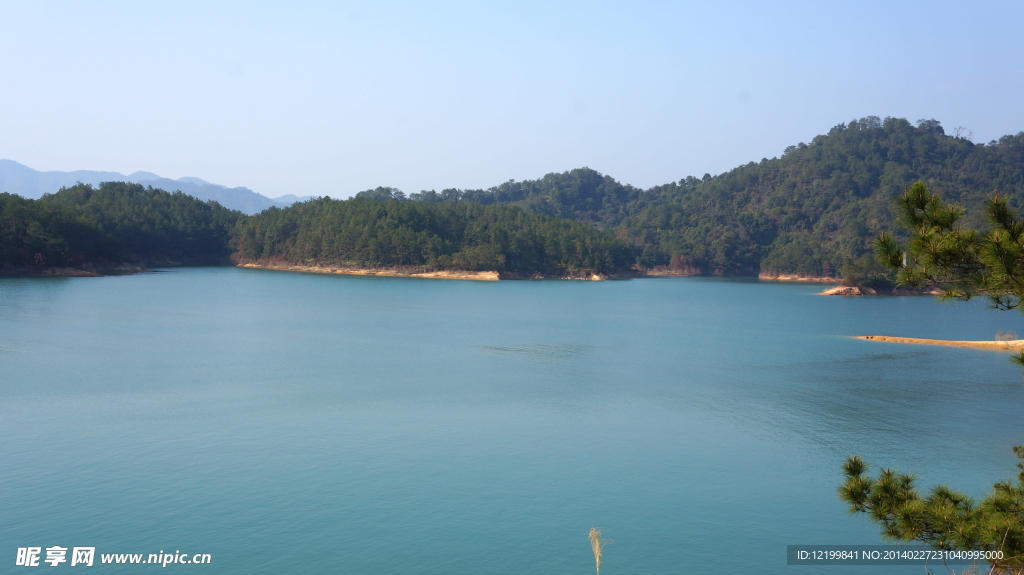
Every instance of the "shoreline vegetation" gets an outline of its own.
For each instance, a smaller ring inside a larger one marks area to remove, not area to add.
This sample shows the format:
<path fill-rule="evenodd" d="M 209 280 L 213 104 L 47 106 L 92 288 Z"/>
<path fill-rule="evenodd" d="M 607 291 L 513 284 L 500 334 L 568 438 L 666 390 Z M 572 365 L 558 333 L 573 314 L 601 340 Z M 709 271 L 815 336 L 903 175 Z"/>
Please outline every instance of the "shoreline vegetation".
<path fill-rule="evenodd" d="M 509 181 L 488 189 L 423 190 L 412 194 L 381 186 L 344 201 L 322 197 L 249 215 L 186 195 L 122 182 L 72 186 L 34 200 L 0 192 L 0 275 L 73 277 L 104 273 L 120 266 L 223 265 L 280 261 L 332 269 L 395 270 L 399 273 L 373 271 L 373 275 L 406 275 L 405 268 L 419 269 L 414 274 L 496 272 L 503 278 L 674 277 L 678 276 L 757 277 L 765 281 L 834 283 L 843 285 L 828 295 L 920 295 L 897 287 L 894 274 L 875 259 L 873 238 L 894 223 L 893 201 L 908 185 L 924 180 L 943 197 L 971 205 L 993 190 L 1014 203 L 1024 197 L 1024 132 L 982 145 L 947 135 L 937 121 L 869 117 L 836 126 L 808 143 L 788 147 L 780 157 L 750 163 L 721 174 L 691 177 L 641 190 L 588 168 L 548 174 L 537 180 Z M 984 213 L 967 209 L 964 224 L 983 228 Z"/>
<path fill-rule="evenodd" d="M 282 261 L 270 262 L 243 261 L 234 263 L 234 267 L 303 273 L 435 279 L 448 279 L 478 281 L 499 281 L 553 279 L 585 281 L 602 281 L 647 278 L 697 277 L 701 274 L 669 269 L 633 270 L 612 274 L 591 273 L 538 273 L 527 274 L 490 270 L 425 269 L 412 266 L 390 267 L 370 267 L 327 265 L 310 265 Z M 99 277 L 140 273 L 152 273 L 151 269 L 143 265 L 122 264 L 116 266 L 79 268 L 64 266 L 42 266 L 0 267 L 0 277 L 43 278 Z M 937 296 L 943 293 L 939 290 L 915 290 L 899 288 L 887 291 L 880 291 L 865 287 L 840 285 L 822 291 L 817 295 L 860 296 Z M 793 276 L 762 275 L 757 279 L 767 282 L 841 283 L 842 279 Z M 182 267 L 181 262 L 158 262 L 153 267 Z"/>
<path fill-rule="evenodd" d="M 57 278 L 80 277 L 101 277 L 115 275 L 129 275 L 139 273 L 151 273 L 152 271 L 146 266 L 123 263 L 118 265 L 73 267 L 69 266 L 0 266 L 0 277 L 35 278 L 40 277 Z M 166 268 L 181 264 L 171 263 Z"/>
<path fill-rule="evenodd" d="M 496 275 L 502 279 L 556 278 L 589 279 L 630 274 L 633 261 L 632 247 L 612 234 L 582 222 L 532 213 L 515 206 L 446 202 L 416 202 L 358 197 L 348 200 L 318 198 L 283 209 L 271 208 L 259 214 L 240 218 L 233 229 L 234 262 L 304 271 L 366 275 L 401 275 L 477 279 Z"/>
<path fill-rule="evenodd" d="M 938 296 L 943 294 L 939 288 L 923 289 L 917 289 L 898 287 L 879 286 L 875 288 L 861 285 L 845 285 L 849 283 L 842 278 L 834 277 L 819 277 L 770 273 L 761 273 L 757 278 L 762 281 L 822 283 L 828 283 L 841 284 L 834 287 L 824 289 L 817 295 L 856 296 Z"/>
<path fill-rule="evenodd" d="M 500 279 L 498 272 L 490 271 L 462 271 L 452 270 L 418 271 L 414 269 L 394 269 L 296 265 L 284 263 L 238 263 L 237 267 L 255 269 L 324 274 L 355 275 L 444 279 L 472 280 L 481 281 L 496 281 Z"/>
<path fill-rule="evenodd" d="M 0 269 L 0 277 L 32 278 L 45 277 L 61 278 L 74 277 L 102 277 L 107 274 L 98 273 L 95 271 L 88 271 L 72 267 L 50 266 L 36 268 L 34 267 L 15 267 L 7 266 Z"/>
<path fill-rule="evenodd" d="M 414 267 L 382 268 L 295 264 L 284 262 L 246 262 L 236 263 L 234 267 L 305 273 L 437 279 L 448 279 L 480 281 L 555 279 L 586 281 L 603 281 L 646 277 L 648 274 L 614 274 L 610 275 L 594 273 L 568 274 L 519 274 L 508 272 L 456 270 L 426 270 Z M 113 275 L 128 275 L 138 273 L 152 273 L 153 270 L 143 266 L 122 265 L 117 267 L 81 269 L 70 267 L 51 266 L 39 267 L 8 267 L 0 268 L 0 277 L 27 278 L 52 278 L 101 277 Z M 654 273 L 650 277 L 680 276 L 681 274 L 662 274 Z M 182 267 L 173 263 L 156 267 Z"/>
<path fill-rule="evenodd" d="M 899 287 L 887 289 L 879 289 L 863 286 L 852 286 L 842 285 L 824 290 L 817 295 L 856 296 L 940 296 L 944 293 L 938 288 L 918 289 Z"/>
<path fill-rule="evenodd" d="M 240 261 L 235 266 L 243 268 L 325 274 L 423 278 L 430 279 L 448 279 L 486 281 L 552 279 L 590 281 L 604 281 L 640 277 L 644 274 L 636 273 L 605 274 L 586 272 L 578 273 L 544 274 L 540 273 L 522 274 L 505 271 L 488 270 L 428 269 L 414 266 L 392 267 L 370 267 L 319 265 L 309 265 L 285 261 Z"/>
<path fill-rule="evenodd" d="M 415 278 L 484 281 L 544 279 L 553 279 L 595 281 L 606 281 L 610 279 L 624 279 L 634 276 L 622 275 L 607 275 L 594 273 L 586 274 L 539 274 L 525 275 L 506 272 L 457 270 L 425 270 L 415 267 L 393 268 L 369 268 L 342 266 L 324 266 L 293 264 L 285 262 L 247 262 L 238 264 L 236 267 L 307 273 Z"/>
<path fill-rule="evenodd" d="M 1024 350 L 1024 340 L 965 341 L 955 340 L 943 340 L 887 336 L 881 336 L 871 335 L 869 336 L 852 336 L 857 339 L 861 339 L 871 341 L 925 345 L 948 346 L 966 348 L 970 348 L 987 349 L 999 351 L 1019 351 Z"/>

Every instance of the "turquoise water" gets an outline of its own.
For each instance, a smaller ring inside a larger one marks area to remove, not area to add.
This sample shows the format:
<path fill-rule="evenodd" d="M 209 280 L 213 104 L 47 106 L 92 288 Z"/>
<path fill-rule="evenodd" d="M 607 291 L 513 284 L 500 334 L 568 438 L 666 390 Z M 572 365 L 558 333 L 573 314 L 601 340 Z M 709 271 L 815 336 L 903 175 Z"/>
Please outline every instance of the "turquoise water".
<path fill-rule="evenodd" d="M 929 298 L 847 298 L 815 296 L 820 286 L 689 278 L 594 282 L 480 282 L 311 275 L 228 268 L 195 268 L 118 278 L 0 279 L 0 565 L 12 571 L 17 546 L 96 546 L 96 564 L 88 573 L 139 573 L 154 565 L 99 565 L 99 553 L 210 552 L 212 565 L 168 565 L 168 571 L 214 573 L 523 574 L 594 572 L 587 532 L 597 526 L 612 540 L 601 573 L 811 573 L 813 568 L 785 565 L 786 544 L 876 544 L 878 528 L 847 513 L 835 494 L 841 461 L 855 452 L 880 465 L 920 471 L 924 488 L 943 481 L 981 496 L 993 482 L 1016 474 L 1010 446 L 1024 442 L 1022 372 L 996 352 L 866 342 L 844 336 L 866 334 L 990 340 L 999 329 L 1024 333 L 1024 317 L 974 305 L 942 305 Z M 923 568 L 828 567 L 826 573 L 918 573 Z"/>

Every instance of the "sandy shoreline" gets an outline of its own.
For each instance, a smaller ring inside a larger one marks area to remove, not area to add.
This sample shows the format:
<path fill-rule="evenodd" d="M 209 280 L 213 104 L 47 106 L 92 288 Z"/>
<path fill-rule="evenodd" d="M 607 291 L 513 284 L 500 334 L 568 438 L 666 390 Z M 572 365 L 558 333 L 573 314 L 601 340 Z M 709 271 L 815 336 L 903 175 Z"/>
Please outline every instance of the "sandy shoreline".
<path fill-rule="evenodd" d="M 393 269 L 358 268 L 319 266 L 311 266 L 280 264 L 270 264 L 242 263 L 237 267 L 328 274 L 379 276 L 431 278 L 440 279 L 454 279 L 484 281 L 499 281 L 499 272 L 489 271 L 478 272 L 468 271 L 405 272 L 401 270 Z"/>
<path fill-rule="evenodd" d="M 237 267 L 311 273 L 351 275 L 425 278 L 434 279 L 451 279 L 481 281 L 516 280 L 533 279 L 560 279 L 594 281 L 604 281 L 610 279 L 605 275 L 594 274 L 575 276 L 546 276 L 539 274 L 528 276 L 522 276 L 494 271 L 443 270 L 424 272 L 418 271 L 414 268 L 363 268 L 339 266 L 318 266 L 296 265 L 284 263 L 263 263 L 246 262 L 238 263 Z"/>
<path fill-rule="evenodd" d="M 787 274 L 759 273 L 758 279 L 764 281 L 808 282 L 829 283 L 834 283 L 839 284 L 843 282 L 842 278 L 830 277 L 812 277 Z"/>
<path fill-rule="evenodd" d="M 837 286 L 837 287 L 827 289 L 819 293 L 819 295 L 860 296 L 940 296 L 944 293 L 940 290 L 934 288 L 930 289 L 916 290 L 906 288 L 897 288 L 879 293 L 877 290 L 866 287 Z"/>
<path fill-rule="evenodd" d="M 1001 351 L 1017 351 L 1024 350 L 1024 340 L 994 341 L 970 341 L 942 340 L 886 336 L 854 336 L 859 339 L 884 342 L 947 346 L 967 348 L 974 348 L 987 349 Z"/>

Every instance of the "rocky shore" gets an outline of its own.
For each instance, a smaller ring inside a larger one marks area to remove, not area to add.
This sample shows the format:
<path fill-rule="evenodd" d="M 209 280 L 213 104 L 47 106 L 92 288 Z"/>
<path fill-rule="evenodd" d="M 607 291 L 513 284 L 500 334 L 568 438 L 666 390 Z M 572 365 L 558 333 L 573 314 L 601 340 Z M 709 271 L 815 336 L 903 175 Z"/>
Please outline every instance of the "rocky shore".
<path fill-rule="evenodd" d="M 936 289 L 922 290 L 916 290 L 904 288 L 897 288 L 882 291 L 867 287 L 845 286 L 839 286 L 822 291 L 819 295 L 860 296 L 936 296 L 942 294 L 941 290 Z"/>

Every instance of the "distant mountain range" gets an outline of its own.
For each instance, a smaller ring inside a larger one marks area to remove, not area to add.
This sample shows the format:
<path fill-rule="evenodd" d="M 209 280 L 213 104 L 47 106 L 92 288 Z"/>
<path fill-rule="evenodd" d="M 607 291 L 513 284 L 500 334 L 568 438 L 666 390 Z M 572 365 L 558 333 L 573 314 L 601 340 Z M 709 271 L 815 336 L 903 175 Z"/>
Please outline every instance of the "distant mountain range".
<path fill-rule="evenodd" d="M 25 198 L 38 199 L 44 194 L 57 192 L 60 188 L 73 186 L 79 182 L 96 186 L 105 181 L 120 181 L 136 183 L 172 192 L 179 191 L 205 201 L 213 200 L 228 208 L 238 210 L 247 214 L 255 214 L 273 206 L 286 207 L 293 203 L 308 200 L 313 196 L 297 196 L 290 194 L 271 199 L 244 187 L 231 188 L 192 177 L 185 177 L 174 180 L 149 172 L 139 171 L 126 175 L 116 172 L 81 170 L 68 172 L 54 171 L 40 172 L 12 160 L 0 159 L 0 192 L 14 193 Z"/>

